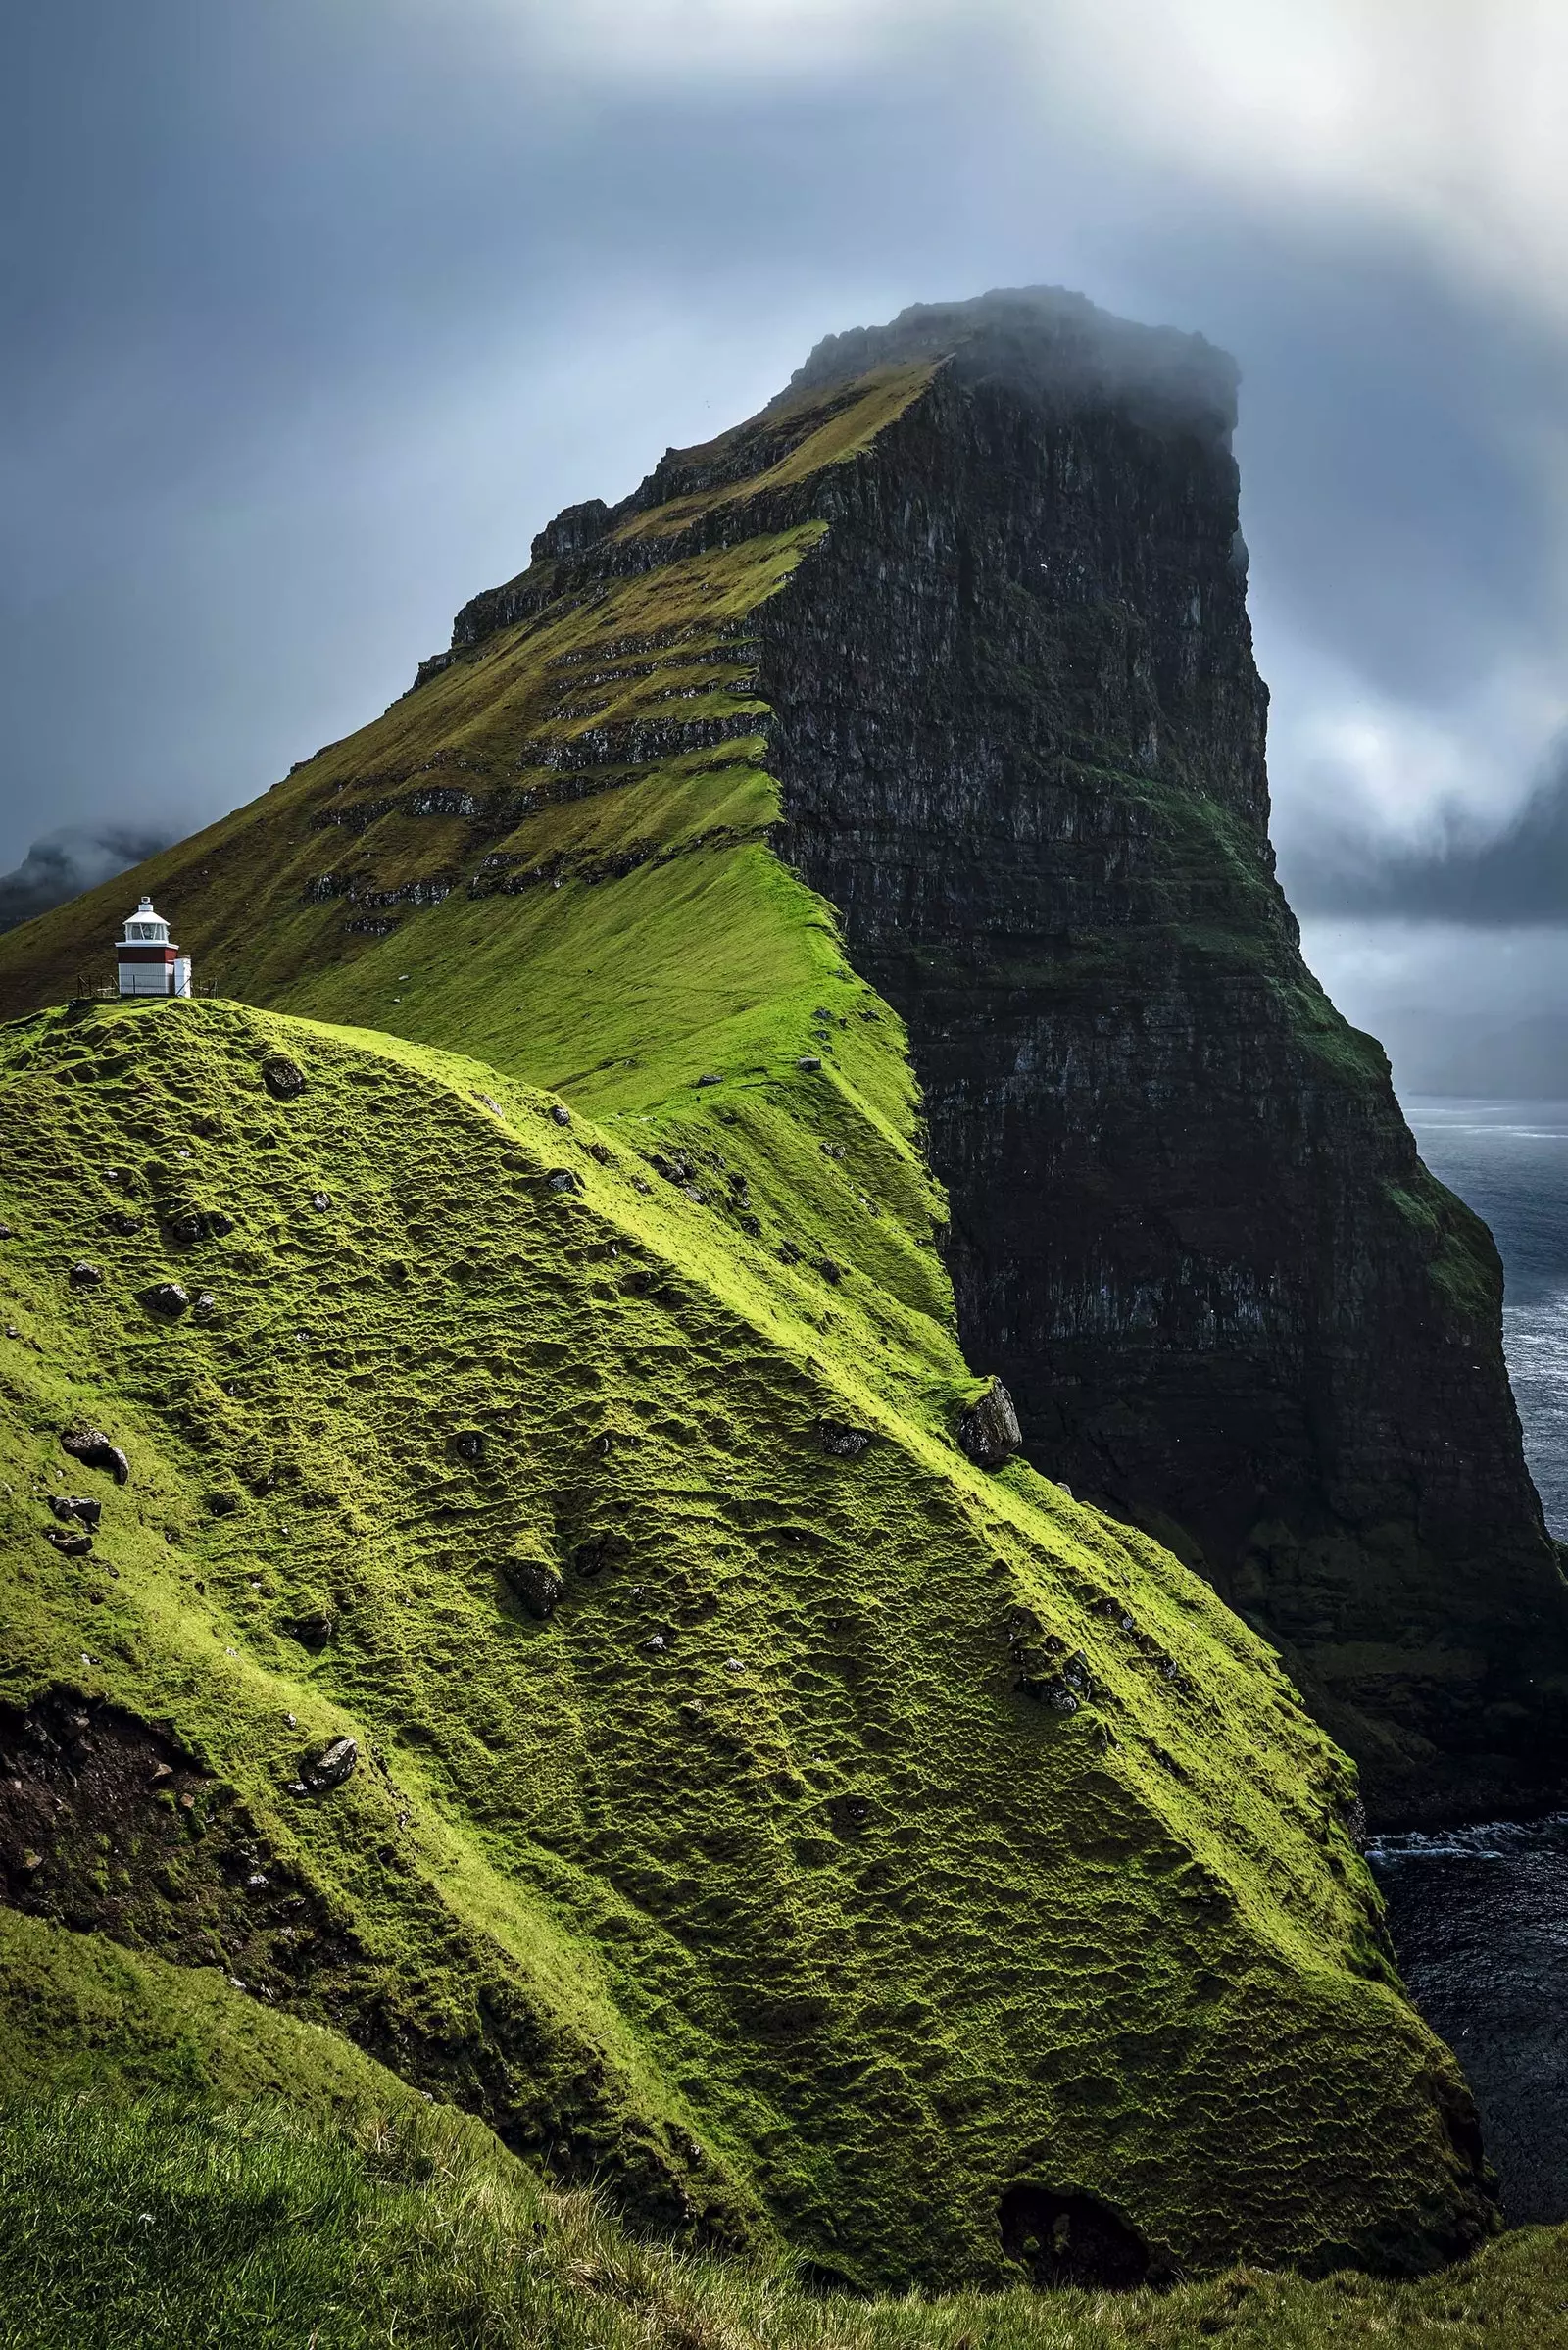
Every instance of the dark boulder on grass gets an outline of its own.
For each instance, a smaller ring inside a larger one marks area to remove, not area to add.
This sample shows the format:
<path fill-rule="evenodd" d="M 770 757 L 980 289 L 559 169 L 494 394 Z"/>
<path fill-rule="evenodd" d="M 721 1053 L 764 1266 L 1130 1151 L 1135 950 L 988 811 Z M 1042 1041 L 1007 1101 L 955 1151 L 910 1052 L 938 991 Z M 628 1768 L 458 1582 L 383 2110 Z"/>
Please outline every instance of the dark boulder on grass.
<path fill-rule="evenodd" d="M 833 1458 L 856 1458 L 864 1452 L 872 1441 L 871 1433 L 850 1425 L 825 1419 L 818 1421 L 818 1435 L 823 1451 Z"/>
<path fill-rule="evenodd" d="M 233 1220 L 220 1211 L 186 1206 L 171 1210 L 163 1220 L 164 1231 L 172 1242 L 182 1247 L 192 1247 L 209 1238 L 221 1238 L 234 1230 Z"/>
<path fill-rule="evenodd" d="M 307 1081 L 305 1075 L 296 1062 L 284 1054 L 272 1054 L 263 1063 L 263 1079 L 269 1093 L 278 1101 L 292 1101 L 304 1092 Z"/>
<path fill-rule="evenodd" d="M 93 1546 L 91 1535 L 82 1530 L 67 1530 L 60 1528 L 49 1528 L 44 1530 L 44 1539 L 63 1554 L 69 1556 L 76 1556 L 89 1553 Z"/>
<path fill-rule="evenodd" d="M 97 1499 L 85 1496 L 51 1494 L 49 1498 L 50 1509 L 57 1519 L 67 1522 L 76 1521 L 91 1530 L 97 1527 L 101 1519 L 102 1503 Z"/>
<path fill-rule="evenodd" d="M 166 1320 L 176 1320 L 184 1315 L 190 1307 L 191 1299 L 185 1289 L 179 1283 L 166 1282 L 154 1285 L 142 1293 L 142 1301 L 151 1312 Z"/>
<path fill-rule="evenodd" d="M 993 1380 L 985 1394 L 961 1417 L 958 1433 L 959 1445 L 968 1457 L 981 1467 L 994 1470 L 1004 1466 L 1021 1445 L 1021 1430 L 1010 1395 L 1000 1380 Z"/>
<path fill-rule="evenodd" d="M 301 1769 L 299 1782 L 309 1793 L 326 1792 L 342 1786 L 352 1776 L 358 1765 L 358 1743 L 351 1736 L 332 1740 L 319 1755 L 306 1760 Z"/>
<path fill-rule="evenodd" d="M 104 1278 L 102 1268 L 84 1259 L 72 1266 L 69 1276 L 70 1285 L 74 1289 L 86 1289 L 100 1286 Z"/>
<path fill-rule="evenodd" d="M 62 1433 L 60 1440 L 63 1449 L 85 1465 L 114 1476 L 117 1483 L 122 1486 L 128 1483 L 130 1474 L 128 1460 L 122 1449 L 113 1444 L 105 1432 L 83 1424 L 74 1424 Z"/>
<path fill-rule="evenodd" d="M 563 1578 L 544 1560 L 534 1557 L 505 1559 L 500 1566 L 501 1577 L 508 1590 L 528 1614 L 541 1621 L 549 1618 L 563 1595 L 564 1588 Z"/>

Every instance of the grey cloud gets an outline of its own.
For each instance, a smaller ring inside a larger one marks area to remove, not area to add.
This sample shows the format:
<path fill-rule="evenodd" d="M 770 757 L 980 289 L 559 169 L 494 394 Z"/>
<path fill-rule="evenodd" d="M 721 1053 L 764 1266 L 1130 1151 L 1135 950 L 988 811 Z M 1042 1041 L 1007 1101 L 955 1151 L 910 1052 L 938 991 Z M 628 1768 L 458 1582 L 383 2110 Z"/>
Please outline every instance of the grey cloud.
<path fill-rule="evenodd" d="M 775 393 L 819 335 L 995 284 L 1065 283 L 1133 318 L 1200 331 L 1241 360 L 1245 518 L 1260 604 L 1279 616 L 1264 656 L 1289 694 L 1292 645 L 1312 641 L 1388 693 L 1441 712 L 1460 706 L 1503 647 L 1549 642 L 1556 541 L 1541 420 L 1568 406 L 1553 337 L 1351 218 L 1217 191 L 1185 167 L 1074 127 L 1023 71 L 1001 19 L 975 11 L 958 35 L 925 27 L 824 78 L 604 86 L 499 56 L 494 21 L 528 11 L 281 0 L 264 10 L 215 10 L 204 0 L 60 0 L 20 20 L 0 159 L 0 218 L 19 223 L 0 322 L 9 357 L 0 396 L 0 684 L 27 805 L 0 804 L 0 851 L 21 851 L 41 794 L 56 823 L 216 816 L 387 702 L 470 595 L 518 568 L 534 531 L 569 501 L 627 490 L 665 443 L 699 440 Z M 1275 771 L 1282 815 L 1300 815 L 1319 790 L 1286 752 Z"/>
<path fill-rule="evenodd" d="M 1379 1017 L 1375 1029 L 1390 1056 L 1397 1085 L 1406 1096 L 1426 1094 L 1497 1099 L 1568 1100 L 1568 1017 L 1549 1011 L 1530 1011 L 1504 1019 L 1449 1010 L 1436 1011 L 1413 1005 L 1390 1005 Z"/>
<path fill-rule="evenodd" d="M 0 874 L 0 932 L 5 932 L 141 861 L 167 844 L 170 834 L 128 829 L 94 831 L 63 829 L 33 843 L 21 862 L 11 870 Z"/>
<path fill-rule="evenodd" d="M 1310 914 L 1362 914 L 1460 924 L 1483 929 L 1568 924 L 1568 754 L 1564 754 L 1509 821 L 1493 831 L 1480 830 L 1473 819 L 1449 813 L 1428 842 L 1411 846 L 1330 808 L 1313 829 L 1298 828 L 1281 859 L 1282 876 L 1298 910 Z"/>

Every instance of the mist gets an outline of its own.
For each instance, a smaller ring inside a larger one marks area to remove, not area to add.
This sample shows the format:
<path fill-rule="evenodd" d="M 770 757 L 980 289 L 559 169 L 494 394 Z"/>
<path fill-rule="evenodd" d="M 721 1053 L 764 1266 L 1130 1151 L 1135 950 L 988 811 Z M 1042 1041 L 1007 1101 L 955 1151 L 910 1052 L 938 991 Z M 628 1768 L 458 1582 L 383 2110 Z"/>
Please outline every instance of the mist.
<path fill-rule="evenodd" d="M 34 842 L 19 864 L 0 875 L 0 934 L 74 897 L 154 855 L 175 835 L 162 830 L 109 828 L 101 831 L 64 829 Z"/>

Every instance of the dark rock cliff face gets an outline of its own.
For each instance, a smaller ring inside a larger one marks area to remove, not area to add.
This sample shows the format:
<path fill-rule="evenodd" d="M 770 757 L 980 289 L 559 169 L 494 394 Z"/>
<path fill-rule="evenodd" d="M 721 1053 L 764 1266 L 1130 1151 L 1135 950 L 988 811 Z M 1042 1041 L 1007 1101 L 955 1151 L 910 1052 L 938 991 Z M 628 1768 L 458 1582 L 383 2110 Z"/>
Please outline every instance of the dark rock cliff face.
<path fill-rule="evenodd" d="M 970 1361 L 1004 1378 L 1037 1467 L 1163 1538 L 1275 1640 L 1317 1713 L 1361 1762 L 1372 1815 L 1384 1825 L 1539 1805 L 1568 1782 L 1568 1590 L 1526 1470 L 1500 1346 L 1501 1268 L 1487 1229 L 1421 1167 L 1380 1047 L 1343 1022 L 1305 967 L 1269 846 L 1264 690 L 1252 659 L 1234 457 L 1235 367 L 1200 337 L 1125 324 L 1071 294 L 1032 291 L 906 312 L 889 327 L 830 338 L 763 415 L 704 448 L 670 453 L 619 508 L 574 507 L 537 538 L 529 570 L 465 607 L 438 668 L 555 600 L 731 540 L 825 520 L 823 541 L 748 625 L 783 809 L 779 849 L 840 911 L 855 962 L 904 1013 L 926 1096 L 932 1162 L 952 1192 L 951 1264 Z M 810 466 L 792 453 L 882 372 L 924 363 L 930 379 L 864 446 Z M 624 529 L 661 509 L 659 533 Z"/>
<path fill-rule="evenodd" d="M 953 1197 L 951 1262 L 970 1359 L 1006 1379 L 1037 1466 L 1167 1538 L 1278 1640 L 1319 1713 L 1361 1760 L 1374 1812 L 1385 1821 L 1531 1801 L 1561 1772 L 1566 1591 L 1524 1462 L 1500 1347 L 1500 1268 L 1489 1234 L 1420 1164 L 1379 1047 L 1342 1022 L 1305 968 L 1268 847 L 1264 690 L 1252 661 L 1232 430 L 1234 370 L 1201 341 L 1126 329 L 1076 303 L 1012 297 L 908 317 L 881 337 L 840 338 L 802 372 L 817 381 L 922 350 L 950 354 L 926 393 L 858 459 L 813 486 L 832 530 L 789 590 L 764 610 L 760 685 L 776 710 L 770 760 L 786 796 L 782 851 L 841 910 L 854 958 L 905 1014 L 927 1098 L 932 1156 Z"/>

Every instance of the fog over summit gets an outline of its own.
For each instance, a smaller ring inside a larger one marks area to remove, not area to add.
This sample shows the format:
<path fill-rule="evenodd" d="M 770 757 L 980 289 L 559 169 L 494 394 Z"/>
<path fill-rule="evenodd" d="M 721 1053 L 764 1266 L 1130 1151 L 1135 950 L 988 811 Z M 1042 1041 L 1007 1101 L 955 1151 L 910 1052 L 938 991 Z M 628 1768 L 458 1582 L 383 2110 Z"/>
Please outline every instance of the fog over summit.
<path fill-rule="evenodd" d="M 476 580 L 512 577 L 544 520 L 575 501 L 629 490 L 653 446 L 690 446 L 763 403 L 821 338 L 983 286 L 1055 286 L 1236 354 L 1253 619 L 1272 701 L 1271 774 L 1284 865 L 1327 907 L 1312 838 L 1360 825 L 1413 838 L 1451 801 L 1477 840 L 1509 819 L 1568 717 L 1564 467 L 1567 316 L 1553 258 L 1568 222 L 1562 145 L 1544 95 L 1560 86 L 1564 26 L 1538 7 L 1142 6 L 1139 0 L 895 8 L 855 0 L 547 8 L 486 0 L 219 13 L 158 0 L 129 20 L 103 0 L 72 0 L 20 28 L 1 178 L 7 199 L 6 542 L 0 645 L 19 788 L 0 793 L 0 866 L 58 826 L 171 831 L 229 808 L 399 690 Z M 1307 942 L 1337 988 L 1360 982 L 1316 913 Z"/>

